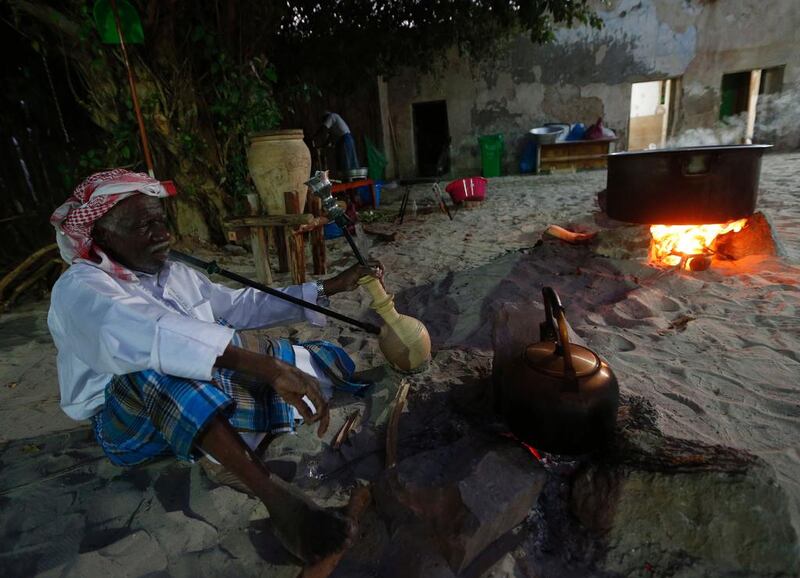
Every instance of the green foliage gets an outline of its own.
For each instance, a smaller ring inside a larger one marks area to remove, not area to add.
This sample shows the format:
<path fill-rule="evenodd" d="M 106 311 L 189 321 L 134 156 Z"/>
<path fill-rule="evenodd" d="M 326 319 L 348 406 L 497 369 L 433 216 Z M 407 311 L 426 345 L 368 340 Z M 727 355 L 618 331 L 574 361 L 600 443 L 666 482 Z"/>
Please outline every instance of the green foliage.
<path fill-rule="evenodd" d="M 240 210 L 247 193 L 253 192 L 246 160 L 246 135 L 276 128 L 280 124 L 281 114 L 274 93 L 274 88 L 278 78 L 276 68 L 263 57 L 254 57 L 240 64 L 235 63 L 224 51 L 213 54 L 209 70 L 213 96 L 210 107 L 218 142 L 222 143 L 223 171 L 221 183 L 232 196 L 236 211 Z M 203 34 L 196 37 L 206 39 L 210 36 Z"/>
<path fill-rule="evenodd" d="M 122 105 L 122 111 L 121 120 L 108 126 L 101 145 L 87 150 L 80 155 L 72 182 L 78 182 L 90 173 L 116 167 L 133 167 L 141 163 L 141 155 L 135 118 L 129 96 L 127 106 Z"/>
<path fill-rule="evenodd" d="M 243 134 L 271 129 L 277 126 L 280 121 L 281 115 L 274 98 L 274 85 L 277 80 L 277 73 L 273 65 L 269 64 L 264 57 L 255 57 L 248 61 L 238 65 L 234 63 L 222 51 L 211 65 L 211 77 L 215 98 L 210 108 L 215 117 L 216 128 L 224 134 L 234 132 Z"/>
<path fill-rule="evenodd" d="M 281 69 L 291 67 L 301 76 L 315 75 L 318 84 L 342 88 L 359 79 L 380 74 L 390 76 L 401 67 L 410 66 L 423 71 L 433 70 L 444 61 L 448 49 L 453 47 L 477 61 L 495 56 L 505 40 L 519 34 L 526 34 L 535 44 L 553 40 L 557 27 L 581 24 L 599 28 L 602 23 L 590 6 L 590 0 L 428 0 L 424 2 L 417 0 L 330 0 L 322 3 L 317 0 L 288 0 L 276 28 L 276 39 L 272 53 Z"/>

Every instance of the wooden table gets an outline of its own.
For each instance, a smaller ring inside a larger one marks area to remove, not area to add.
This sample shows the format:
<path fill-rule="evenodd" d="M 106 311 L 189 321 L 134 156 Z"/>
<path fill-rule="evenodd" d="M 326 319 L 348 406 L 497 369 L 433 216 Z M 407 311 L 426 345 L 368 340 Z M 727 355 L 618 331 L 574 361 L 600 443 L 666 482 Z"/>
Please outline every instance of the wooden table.
<path fill-rule="evenodd" d="M 331 193 L 335 196 L 339 193 L 343 193 L 348 191 L 352 191 L 365 186 L 369 186 L 370 190 L 372 208 L 377 208 L 377 203 L 375 187 L 375 182 L 371 179 L 363 179 L 361 180 L 352 181 L 348 183 L 341 183 L 333 184 L 331 188 Z"/>
<path fill-rule="evenodd" d="M 607 159 L 611 144 L 618 139 L 606 139 L 571 141 L 565 141 L 539 145 L 538 164 L 536 172 L 559 170 L 598 169 L 607 168 Z"/>

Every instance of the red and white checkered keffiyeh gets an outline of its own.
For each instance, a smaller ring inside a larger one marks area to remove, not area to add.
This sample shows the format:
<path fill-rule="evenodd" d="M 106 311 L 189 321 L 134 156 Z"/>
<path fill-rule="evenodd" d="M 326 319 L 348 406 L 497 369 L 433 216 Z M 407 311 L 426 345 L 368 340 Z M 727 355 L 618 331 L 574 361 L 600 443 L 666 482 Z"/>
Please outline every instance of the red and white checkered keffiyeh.
<path fill-rule="evenodd" d="M 134 194 L 140 193 L 157 197 L 165 197 L 175 193 L 166 189 L 161 182 L 142 173 L 136 173 L 123 169 L 115 169 L 94 174 L 82 182 L 65 202 L 55 210 L 49 220 L 57 232 L 56 237 L 62 258 L 69 264 L 84 260 L 116 277 L 128 280 L 136 278 L 131 271 L 110 259 L 93 241 L 91 234 L 94 224 L 120 201 Z"/>

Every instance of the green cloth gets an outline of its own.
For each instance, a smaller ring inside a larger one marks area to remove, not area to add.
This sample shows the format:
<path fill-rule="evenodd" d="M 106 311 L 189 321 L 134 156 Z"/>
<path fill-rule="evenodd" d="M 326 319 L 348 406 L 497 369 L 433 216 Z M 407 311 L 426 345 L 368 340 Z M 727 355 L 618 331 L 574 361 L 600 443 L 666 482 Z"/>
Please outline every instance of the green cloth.
<path fill-rule="evenodd" d="M 368 175 L 369 178 L 375 181 L 383 181 L 385 177 L 385 168 L 387 164 L 387 160 L 385 156 L 368 137 L 364 136 L 365 146 L 367 153 Z"/>

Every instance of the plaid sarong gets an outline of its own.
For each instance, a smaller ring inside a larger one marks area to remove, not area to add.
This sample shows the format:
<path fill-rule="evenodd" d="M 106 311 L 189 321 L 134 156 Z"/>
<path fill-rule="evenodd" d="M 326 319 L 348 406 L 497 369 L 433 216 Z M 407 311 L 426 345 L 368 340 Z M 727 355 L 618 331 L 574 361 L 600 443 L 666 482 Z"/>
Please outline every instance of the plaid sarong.
<path fill-rule="evenodd" d="M 196 437 L 217 412 L 222 412 L 237 430 L 274 433 L 293 432 L 295 425 L 293 408 L 269 387 L 249 377 L 227 369 L 216 370 L 212 381 L 208 382 L 175 377 L 148 370 L 114 377 L 106 387 L 104 408 L 92 418 L 95 437 L 111 461 L 119 466 L 132 466 L 159 456 L 173 454 L 180 460 L 193 461 L 197 455 L 194 446 Z M 358 394 L 370 385 L 352 380 L 354 363 L 340 347 L 324 341 L 315 341 L 308 344 L 309 352 L 337 388 Z M 256 346 L 250 348 L 294 364 L 294 352 L 288 340 L 259 339 Z M 242 340 L 236 334 L 233 345 L 241 346 Z"/>

